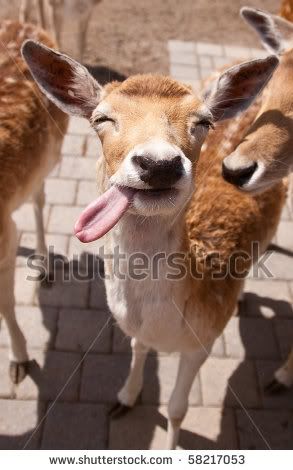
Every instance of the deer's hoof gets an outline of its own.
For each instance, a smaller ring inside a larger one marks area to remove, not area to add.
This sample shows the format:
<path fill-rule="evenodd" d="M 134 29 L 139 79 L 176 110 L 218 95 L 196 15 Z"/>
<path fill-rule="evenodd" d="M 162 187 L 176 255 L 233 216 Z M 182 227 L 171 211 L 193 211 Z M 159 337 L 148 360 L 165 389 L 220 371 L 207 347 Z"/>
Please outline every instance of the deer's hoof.
<path fill-rule="evenodd" d="M 28 367 L 29 363 L 28 361 L 24 362 L 21 362 L 11 361 L 9 367 L 9 375 L 11 380 L 13 384 L 18 384 L 22 382 L 26 376 L 28 372 Z"/>
<path fill-rule="evenodd" d="M 117 401 L 110 409 L 108 414 L 111 419 L 118 419 L 128 413 L 132 408 Z"/>
<path fill-rule="evenodd" d="M 273 380 L 266 385 L 264 389 L 265 393 L 272 395 L 275 394 L 280 394 L 285 392 L 289 390 L 289 387 L 280 382 L 275 378 Z"/>

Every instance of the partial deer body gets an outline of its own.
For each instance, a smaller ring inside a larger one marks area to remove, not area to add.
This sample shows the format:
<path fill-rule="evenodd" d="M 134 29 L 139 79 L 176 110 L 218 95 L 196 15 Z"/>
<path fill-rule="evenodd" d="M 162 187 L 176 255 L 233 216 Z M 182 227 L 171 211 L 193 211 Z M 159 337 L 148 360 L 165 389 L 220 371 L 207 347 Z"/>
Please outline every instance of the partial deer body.
<path fill-rule="evenodd" d="M 70 47 L 70 52 L 74 51 L 74 55 L 77 60 L 82 61 L 85 47 L 86 35 L 93 8 L 101 0 L 21 0 L 20 5 L 19 18 L 20 22 L 24 22 L 31 21 L 30 14 L 32 10 L 37 16 L 38 25 L 48 32 L 60 48 L 61 41 L 66 50 Z M 64 37 L 64 41 L 61 40 L 65 25 L 66 25 L 70 36 Z"/>
<path fill-rule="evenodd" d="M 35 84 L 31 79 L 30 73 L 20 54 L 20 46 L 25 38 L 33 38 L 44 42 L 50 46 L 55 45 L 45 32 L 31 25 L 7 21 L 0 24 L 0 69 L 1 73 L 0 86 L 0 313 L 4 318 L 7 325 L 11 341 L 10 356 L 12 363 L 11 371 L 13 380 L 18 381 L 23 377 L 25 364 L 28 358 L 24 337 L 17 323 L 14 308 L 14 275 L 17 245 L 17 236 L 16 227 L 12 219 L 12 212 L 30 197 L 32 197 L 36 216 L 37 240 L 37 252 L 45 257 L 47 253 L 44 233 L 42 211 L 44 204 L 44 192 L 43 185 L 44 179 L 54 167 L 59 158 L 62 141 L 67 124 L 67 117 L 41 94 Z"/>
<path fill-rule="evenodd" d="M 293 36 L 293 24 L 280 17 L 258 10 L 250 8 L 243 8 L 241 12 L 244 19 L 257 31 L 264 46 L 270 51 L 280 56 L 280 64 L 268 86 L 263 97 L 260 108 L 254 121 L 247 131 L 242 141 L 232 153 L 223 160 L 223 176 L 229 181 L 245 192 L 261 192 L 271 187 L 292 171 L 293 165 Z M 272 391 L 293 386 L 293 347 L 286 363 L 275 374 L 275 379 L 267 388 Z M 292 188 L 289 187 L 289 201 L 292 207 Z"/>
<path fill-rule="evenodd" d="M 105 236 L 106 253 L 113 254 L 117 245 L 123 257 L 117 269 L 115 259 L 105 260 L 107 298 L 112 313 L 124 332 L 131 337 L 133 354 L 129 376 L 118 394 L 118 402 L 113 411 L 113 416 L 118 416 L 134 404 L 142 388 L 144 362 L 149 348 L 161 351 L 177 351 L 181 355 L 176 383 L 168 407 L 168 427 L 167 448 L 176 448 L 180 427 L 188 407 L 188 395 L 195 376 L 208 355 L 214 341 L 222 331 L 235 309 L 243 284 L 243 276 L 237 276 L 238 271 L 245 272 L 251 266 L 252 242 L 258 242 L 260 253 L 265 250 L 276 228 L 285 196 L 282 182 L 266 193 L 256 197 L 240 193 L 221 178 L 221 162 L 226 153 L 221 143 L 225 138 L 225 133 L 243 118 L 233 116 L 247 108 L 269 79 L 278 62 L 274 57 L 235 66 L 227 71 L 206 90 L 205 99 L 196 96 L 189 87 L 169 78 L 153 75 L 140 75 L 132 77 L 122 83 L 114 82 L 102 88 L 80 64 L 45 47 L 29 41 L 23 46 L 23 53 L 36 80 L 45 94 L 66 112 L 88 118 L 102 143 L 103 153 L 98 164 L 99 197 L 88 206 L 77 221 L 75 231 L 80 241 L 87 242 Z M 139 279 L 130 271 L 131 261 L 138 253 L 145 264 L 146 276 Z M 207 147 L 199 158 L 201 148 L 213 123 L 224 119 L 231 119 L 212 133 L 207 141 Z M 182 268 L 176 276 L 168 263 L 173 255 L 180 258 Z M 235 267 L 232 254 L 242 250 L 248 255 Z M 244 113 L 242 128 L 250 124 L 256 114 Z M 232 145 L 238 145 L 241 135 L 235 133 Z M 59 70 L 58 78 L 51 73 L 52 66 Z M 213 266 L 209 261 L 213 254 L 217 255 Z M 158 257 L 157 272 L 152 269 Z"/>

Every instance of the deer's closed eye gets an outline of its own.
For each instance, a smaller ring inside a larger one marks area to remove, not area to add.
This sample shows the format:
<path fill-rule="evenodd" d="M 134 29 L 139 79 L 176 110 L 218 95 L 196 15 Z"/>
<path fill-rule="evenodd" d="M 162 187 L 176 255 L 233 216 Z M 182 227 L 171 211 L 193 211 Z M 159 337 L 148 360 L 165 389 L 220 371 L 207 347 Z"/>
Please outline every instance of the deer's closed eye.
<path fill-rule="evenodd" d="M 101 115 L 93 119 L 93 125 L 97 125 L 107 122 L 111 122 L 115 123 L 114 119 L 108 116 L 104 115 Z"/>
<path fill-rule="evenodd" d="M 214 125 L 213 122 L 207 119 L 202 119 L 196 123 L 195 122 L 195 126 L 202 126 L 208 129 L 214 129 Z"/>

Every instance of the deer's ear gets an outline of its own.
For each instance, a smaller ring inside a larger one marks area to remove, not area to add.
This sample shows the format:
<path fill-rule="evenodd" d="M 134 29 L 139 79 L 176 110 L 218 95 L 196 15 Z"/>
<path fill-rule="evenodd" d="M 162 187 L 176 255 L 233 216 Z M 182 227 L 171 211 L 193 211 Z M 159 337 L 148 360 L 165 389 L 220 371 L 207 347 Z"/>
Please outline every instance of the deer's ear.
<path fill-rule="evenodd" d="M 257 32 L 264 47 L 272 53 L 279 54 L 292 47 L 293 47 L 293 24 L 290 22 L 280 17 L 261 10 L 247 7 L 243 7 L 240 11 L 242 18 Z"/>
<path fill-rule="evenodd" d="M 207 89 L 204 96 L 205 101 L 213 116 L 215 121 L 218 121 L 231 118 L 240 112 L 244 111 L 253 101 L 267 83 L 272 75 L 279 62 L 277 56 L 270 56 L 264 59 L 254 60 L 234 66 L 226 71 L 214 82 Z"/>
<path fill-rule="evenodd" d="M 68 114 L 81 116 L 89 119 L 100 100 L 102 88 L 90 74 L 85 67 L 67 56 L 59 53 L 41 44 L 28 39 L 22 46 L 22 53 L 23 57 L 27 63 L 33 77 L 41 89 L 47 96 L 52 101 L 61 109 Z"/>

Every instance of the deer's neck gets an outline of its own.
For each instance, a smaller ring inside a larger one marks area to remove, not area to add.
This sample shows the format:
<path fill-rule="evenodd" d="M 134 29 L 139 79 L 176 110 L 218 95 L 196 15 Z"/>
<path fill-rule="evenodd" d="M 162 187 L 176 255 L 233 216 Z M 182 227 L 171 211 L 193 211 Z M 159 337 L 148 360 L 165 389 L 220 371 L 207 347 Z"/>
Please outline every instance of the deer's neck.
<path fill-rule="evenodd" d="M 176 218 L 177 219 L 166 217 L 152 217 L 144 218 L 131 214 L 127 214 L 113 230 L 112 239 L 112 244 L 119 245 L 120 250 L 126 254 L 138 253 L 142 253 L 148 256 L 153 256 L 161 252 L 168 255 L 173 252 L 179 252 L 182 248 L 182 242 L 185 232 L 183 215 Z"/>

